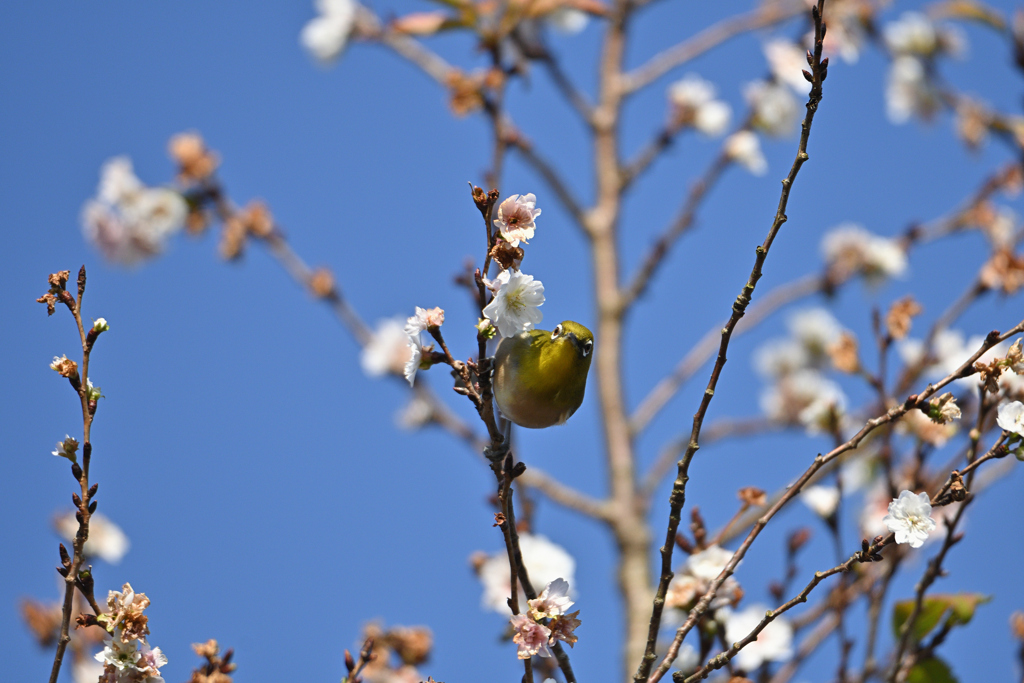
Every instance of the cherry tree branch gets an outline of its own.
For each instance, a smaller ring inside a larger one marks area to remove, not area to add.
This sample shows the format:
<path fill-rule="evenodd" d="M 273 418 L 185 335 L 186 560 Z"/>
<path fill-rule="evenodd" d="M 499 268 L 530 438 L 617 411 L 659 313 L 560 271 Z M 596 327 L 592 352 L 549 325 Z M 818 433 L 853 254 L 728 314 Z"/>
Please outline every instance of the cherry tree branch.
<path fill-rule="evenodd" d="M 667 590 L 673 574 L 671 565 L 677 530 L 684 504 L 689 465 L 699 448 L 701 428 L 726 360 L 729 344 L 736 326 L 745 313 L 762 272 L 763 265 L 776 236 L 787 219 L 786 212 L 792 186 L 804 162 L 808 159 L 807 146 L 814 117 L 822 97 L 822 84 L 827 76 L 827 59 L 822 59 L 824 32 L 823 10 L 824 0 L 820 0 L 812 11 L 815 28 L 814 50 L 809 59 L 811 86 L 796 157 L 787 176 L 784 180 L 778 208 L 765 240 L 756 250 L 755 262 L 747 282 L 734 303 L 732 315 L 722 330 L 718 356 L 699 407 L 693 418 L 690 442 L 678 466 L 678 476 L 673 485 L 670 501 L 670 511 L 664 544 L 661 549 L 661 573 L 652 611 L 646 650 L 643 659 L 634 676 L 635 683 L 641 683 L 649 679 L 653 683 L 667 671 L 667 664 L 652 675 L 650 670 L 656 659 L 655 649 Z M 700 602 L 691 613 L 690 620 L 701 606 Z M 704 603 L 701 613 L 708 608 Z"/>

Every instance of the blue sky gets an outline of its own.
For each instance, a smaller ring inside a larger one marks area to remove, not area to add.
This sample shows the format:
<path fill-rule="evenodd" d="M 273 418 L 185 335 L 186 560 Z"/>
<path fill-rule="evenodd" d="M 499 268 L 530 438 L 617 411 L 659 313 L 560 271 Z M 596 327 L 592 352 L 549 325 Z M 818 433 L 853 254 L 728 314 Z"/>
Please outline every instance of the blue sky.
<path fill-rule="evenodd" d="M 334 68 L 320 68 L 298 45 L 298 33 L 314 12 L 309 2 L 7 3 L 0 26 L 3 233 L 8 257 L 0 274 L 0 310 L 6 320 L 0 405 L 6 450 L 0 533 L 5 558 L 0 585 L 0 659 L 24 678 L 45 676 L 53 654 L 37 650 L 16 614 L 20 597 L 55 598 L 57 551 L 50 517 L 68 502 L 73 481 L 50 451 L 64 433 L 81 434 L 77 401 L 46 365 L 54 355 L 74 352 L 77 336 L 65 310 L 48 319 L 38 298 L 51 271 L 88 265 L 85 317 L 106 317 L 112 328 L 97 344 L 91 374 L 105 392 L 92 434 L 99 507 L 126 530 L 133 549 L 118 566 L 96 564 L 100 592 L 128 582 L 151 597 L 151 642 L 168 653 L 167 680 L 184 680 L 196 660 L 187 645 L 213 637 L 236 649 L 240 680 L 337 680 L 365 621 L 432 626 L 437 648 L 424 673 L 445 681 L 519 677 L 513 649 L 499 642 L 502 619 L 479 608 L 480 588 L 467 563 L 471 552 L 502 547 L 488 504 L 492 476 L 465 446 L 434 429 L 410 434 L 394 425 L 408 394 L 398 382 L 371 380 L 359 368 L 356 343 L 255 244 L 237 264 L 218 259 L 215 234 L 175 238 L 166 255 L 133 270 L 106 263 L 82 237 L 78 216 L 106 158 L 127 153 L 144 182 L 163 185 L 174 174 L 165 143 L 174 132 L 197 129 L 223 157 L 221 176 L 234 199 L 265 198 L 294 246 L 312 264 L 330 266 L 353 304 L 369 322 L 437 304 L 447 310 L 448 340 L 457 356 L 471 354 L 473 311 L 452 279 L 467 257 L 480 257 L 482 237 L 465 181 L 480 183 L 490 156 L 489 132 L 480 116 L 454 119 L 437 85 L 380 47 L 353 45 Z M 869 49 L 853 67 L 834 59 L 805 165 L 758 291 L 820 269 L 819 239 L 829 227 L 851 220 L 887 236 L 951 210 L 1011 153 L 996 141 L 973 153 L 955 139 L 949 118 L 894 127 L 884 118 L 884 57 Z M 730 168 L 632 316 L 626 343 L 627 397 L 634 406 L 699 338 L 726 316 L 769 225 L 796 140 L 766 142 L 770 171 L 761 178 Z M 937 591 L 974 590 L 997 596 L 947 648 L 962 681 L 1005 678 L 1014 671 L 1008 614 L 1024 607 L 1019 467 L 978 500 Z M 609 536 L 597 524 L 541 501 L 536 528 L 575 554 L 582 625 L 572 661 L 582 680 L 605 679 L 618 665 L 619 626 Z M 777 488 L 801 472 L 828 439 L 782 434 L 703 448 L 693 467 L 689 499 L 716 528 L 731 516 L 739 487 Z M 545 321 L 594 321 L 591 271 L 584 241 L 543 183 L 513 157 L 502 194 L 534 192 L 544 213 L 524 266 L 546 286 Z M 924 306 L 920 330 L 969 284 L 987 251 L 982 236 L 972 232 L 914 251 L 909 276 L 873 290 L 854 283 L 827 302 L 844 326 L 866 336 L 871 312 L 913 291 Z M 666 154 L 628 198 L 620 241 L 625 273 L 633 269 L 717 149 L 717 143 L 687 135 Z M 760 46 L 772 33 L 738 37 L 668 76 L 633 101 L 625 114 L 623 144 L 627 154 L 639 149 L 665 120 L 664 87 L 687 71 L 700 72 L 739 110 L 741 85 L 766 73 Z M 539 68 L 509 94 L 514 120 L 587 199 L 592 195 L 586 138 Z M 521 458 L 596 496 L 605 492 L 605 474 L 593 383 L 590 397 L 566 427 L 521 435 Z M 948 81 L 1008 113 L 1018 112 L 1021 89 L 1006 42 L 969 25 L 967 58 L 942 64 Z M 763 585 L 783 572 L 779 549 L 790 529 L 811 524 L 816 537 L 801 563 L 801 577 L 832 564 L 827 536 L 801 505 L 772 524 L 739 571 L 751 602 L 768 601 Z M 748 3 L 656 3 L 638 18 L 628 60 L 631 66 Z M 758 340 L 783 333 L 785 311 L 736 343 L 708 419 L 755 415 L 762 386 L 749 361 Z M 642 465 L 688 425 L 707 378 L 702 370 L 638 441 Z M 552 38 L 574 80 L 592 90 L 600 31 L 594 22 L 582 35 Z M 972 335 L 1020 321 L 1021 299 L 989 296 L 958 325 Z M 468 38 L 452 35 L 430 44 L 465 69 L 484 63 Z M 805 671 L 807 680 L 829 680 L 836 646 L 830 643 Z M 925 565 L 919 559 L 895 588 L 906 596 Z M 383 14 L 427 8 L 423 3 L 373 5 Z M 652 511 L 656 531 L 667 513 L 666 486 Z M 453 395 L 448 403 L 469 421 L 472 410 Z M 844 385 L 854 402 L 868 397 L 864 387 Z M 1000 197 L 1000 202 L 1024 214 L 1019 199 Z M 445 374 L 435 369 L 427 378 L 441 388 Z"/>

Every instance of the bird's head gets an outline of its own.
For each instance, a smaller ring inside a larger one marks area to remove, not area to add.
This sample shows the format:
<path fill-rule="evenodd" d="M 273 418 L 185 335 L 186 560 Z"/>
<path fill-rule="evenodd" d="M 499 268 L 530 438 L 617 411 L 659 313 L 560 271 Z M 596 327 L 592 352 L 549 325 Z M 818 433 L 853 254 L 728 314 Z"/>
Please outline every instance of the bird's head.
<path fill-rule="evenodd" d="M 567 320 L 558 324 L 551 332 L 551 341 L 556 344 L 571 344 L 579 359 L 586 360 L 588 365 L 590 360 L 594 342 L 593 334 L 588 328 L 574 321 Z"/>

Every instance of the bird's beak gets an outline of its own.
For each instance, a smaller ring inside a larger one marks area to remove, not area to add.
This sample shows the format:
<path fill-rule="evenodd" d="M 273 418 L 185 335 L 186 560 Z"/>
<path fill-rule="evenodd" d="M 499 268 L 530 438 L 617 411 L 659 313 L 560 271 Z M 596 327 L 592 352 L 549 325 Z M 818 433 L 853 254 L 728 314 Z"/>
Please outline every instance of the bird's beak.
<path fill-rule="evenodd" d="M 579 340 L 573 332 L 570 332 L 566 335 L 577 350 L 582 353 L 582 346 Z"/>

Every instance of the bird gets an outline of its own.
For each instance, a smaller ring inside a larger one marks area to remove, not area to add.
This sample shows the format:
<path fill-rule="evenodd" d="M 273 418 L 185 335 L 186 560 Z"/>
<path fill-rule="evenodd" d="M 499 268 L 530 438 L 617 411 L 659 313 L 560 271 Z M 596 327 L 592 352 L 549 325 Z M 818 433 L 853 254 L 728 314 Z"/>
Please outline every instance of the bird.
<path fill-rule="evenodd" d="M 537 429 L 563 424 L 573 415 L 583 402 L 594 343 L 592 331 L 577 322 L 566 320 L 557 325 L 552 331 L 533 329 L 502 339 L 495 352 L 492 382 L 495 400 L 503 416 L 519 426 Z"/>

